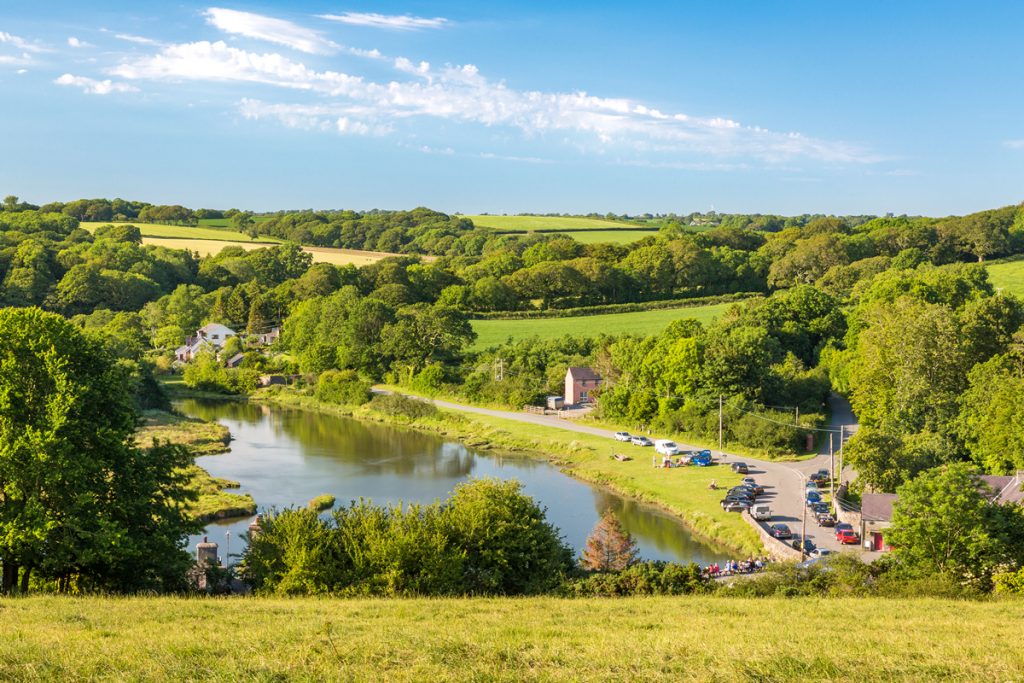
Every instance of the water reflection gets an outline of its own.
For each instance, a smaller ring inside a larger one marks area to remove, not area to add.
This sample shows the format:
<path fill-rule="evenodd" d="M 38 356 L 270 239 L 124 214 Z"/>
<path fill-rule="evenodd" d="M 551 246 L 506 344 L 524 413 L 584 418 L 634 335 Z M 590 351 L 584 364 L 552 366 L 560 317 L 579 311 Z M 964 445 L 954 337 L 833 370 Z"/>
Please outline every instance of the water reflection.
<path fill-rule="evenodd" d="M 177 405 L 184 413 L 226 424 L 233 437 L 230 453 L 199 458 L 198 462 L 214 475 L 242 482 L 241 491 L 251 493 L 261 509 L 303 505 L 317 494 L 333 494 L 341 504 L 364 497 L 379 503 L 428 502 L 445 498 L 456 484 L 470 477 L 495 477 L 521 480 L 526 492 L 547 508 L 548 517 L 578 553 L 601 514 L 610 507 L 615 510 L 626 529 L 637 539 L 642 558 L 706 563 L 726 559 L 728 553 L 699 541 L 671 516 L 568 477 L 546 462 L 523 457 L 479 452 L 434 435 L 318 413 L 231 401 L 186 400 Z M 230 531 L 232 553 L 242 550 L 240 536 L 247 528 L 249 519 L 210 524 L 205 533 L 223 546 L 226 532 Z"/>

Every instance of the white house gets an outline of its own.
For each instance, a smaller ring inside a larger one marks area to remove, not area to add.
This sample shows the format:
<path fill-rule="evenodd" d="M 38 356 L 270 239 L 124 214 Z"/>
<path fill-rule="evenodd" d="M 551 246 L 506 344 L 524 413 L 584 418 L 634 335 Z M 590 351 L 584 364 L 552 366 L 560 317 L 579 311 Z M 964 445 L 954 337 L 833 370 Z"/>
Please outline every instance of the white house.
<path fill-rule="evenodd" d="M 175 350 L 175 359 L 182 363 L 191 361 L 202 348 L 209 348 L 215 352 L 223 348 L 228 338 L 236 336 L 236 332 L 224 325 L 217 323 L 210 323 L 196 331 L 195 335 L 188 338 L 185 344 Z"/>

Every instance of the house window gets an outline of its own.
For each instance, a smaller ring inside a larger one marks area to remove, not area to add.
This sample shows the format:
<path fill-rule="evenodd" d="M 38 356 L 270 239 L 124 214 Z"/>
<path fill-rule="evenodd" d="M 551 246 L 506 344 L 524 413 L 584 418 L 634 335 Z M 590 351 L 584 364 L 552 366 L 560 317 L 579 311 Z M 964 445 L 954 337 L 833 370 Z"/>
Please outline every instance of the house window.
<path fill-rule="evenodd" d="M 217 334 L 213 334 L 212 337 L 212 339 L 217 339 L 219 338 Z"/>

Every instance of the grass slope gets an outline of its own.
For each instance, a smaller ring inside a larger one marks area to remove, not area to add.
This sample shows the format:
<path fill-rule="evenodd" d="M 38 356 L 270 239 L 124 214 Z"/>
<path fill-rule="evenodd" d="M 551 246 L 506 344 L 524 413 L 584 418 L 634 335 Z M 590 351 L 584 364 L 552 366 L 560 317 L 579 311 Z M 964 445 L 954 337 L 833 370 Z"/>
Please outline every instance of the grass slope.
<path fill-rule="evenodd" d="M 541 230 L 569 231 L 574 230 L 598 230 L 612 228 L 624 228 L 637 229 L 636 224 L 607 220 L 581 217 L 539 216 L 526 215 L 522 216 L 466 215 L 462 217 L 472 220 L 475 225 L 502 230 L 522 231 Z"/>
<path fill-rule="evenodd" d="M 479 336 L 472 349 L 479 350 L 503 343 L 508 337 L 517 340 L 536 336 L 542 339 L 554 339 L 569 335 L 582 336 L 595 336 L 602 333 L 609 334 L 629 333 L 647 335 L 660 332 L 672 322 L 679 319 L 692 318 L 707 324 L 727 310 L 733 303 L 728 302 L 695 307 L 560 318 L 545 318 L 518 320 L 473 320 L 472 326 Z"/>
<path fill-rule="evenodd" d="M 594 244 L 605 243 L 628 244 L 648 236 L 658 235 L 658 230 L 630 229 L 632 230 L 577 230 L 562 232 L 555 234 L 567 236 L 583 244 Z"/>
<path fill-rule="evenodd" d="M 0 679 L 8 681 L 130 680 L 135 681 L 533 681 L 701 681 L 729 683 L 764 681 L 1019 680 L 1024 666 L 1024 631 L 1019 627 L 1023 610 L 1019 601 L 968 602 L 932 599 L 740 599 L 721 597 L 598 599 L 396 599 L 132 598 L 42 596 L 0 600 Z"/>
<path fill-rule="evenodd" d="M 987 265 L 990 280 L 994 287 L 999 288 L 1003 288 L 1005 292 L 1014 294 L 1018 296 L 1024 296 L 1024 260 L 1019 260 Z"/>

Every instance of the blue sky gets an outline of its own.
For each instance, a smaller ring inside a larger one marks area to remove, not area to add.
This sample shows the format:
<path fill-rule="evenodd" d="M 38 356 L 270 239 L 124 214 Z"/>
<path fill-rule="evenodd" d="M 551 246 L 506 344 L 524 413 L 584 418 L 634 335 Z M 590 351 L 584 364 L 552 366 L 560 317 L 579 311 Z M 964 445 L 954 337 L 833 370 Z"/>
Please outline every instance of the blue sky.
<path fill-rule="evenodd" d="M 7 3 L 0 11 L 0 132 L 3 136 L 0 190 L 34 202 L 101 196 L 224 208 L 407 208 L 423 205 L 449 212 L 677 212 L 702 211 L 950 214 L 1024 201 L 1024 52 L 1019 49 L 1024 3 L 598 2 L 258 2 L 238 3 L 98 2 Z"/>

